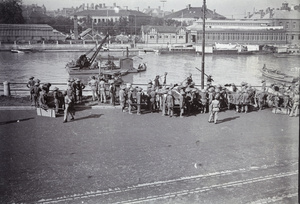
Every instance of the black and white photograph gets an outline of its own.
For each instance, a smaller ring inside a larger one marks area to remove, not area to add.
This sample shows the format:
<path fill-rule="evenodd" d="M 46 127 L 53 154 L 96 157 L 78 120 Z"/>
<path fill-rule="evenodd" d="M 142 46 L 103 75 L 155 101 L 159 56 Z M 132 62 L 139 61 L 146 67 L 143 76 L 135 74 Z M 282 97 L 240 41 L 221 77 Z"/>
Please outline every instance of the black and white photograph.
<path fill-rule="evenodd" d="M 0 0 L 0 203 L 7 204 L 265 204 L 299 204 L 299 109 L 300 55 L 300 0 L 63 0 Z"/>

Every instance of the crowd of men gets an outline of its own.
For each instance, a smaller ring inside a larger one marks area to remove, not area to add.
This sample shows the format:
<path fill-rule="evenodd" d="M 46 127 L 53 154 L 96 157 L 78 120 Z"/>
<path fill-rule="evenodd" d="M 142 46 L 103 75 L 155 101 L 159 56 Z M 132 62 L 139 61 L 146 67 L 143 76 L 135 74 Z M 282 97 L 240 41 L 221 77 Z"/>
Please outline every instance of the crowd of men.
<path fill-rule="evenodd" d="M 101 103 L 107 103 L 109 98 L 109 103 L 112 105 L 120 104 L 122 112 L 135 113 L 139 115 L 151 112 L 161 112 L 162 116 L 167 116 L 171 117 L 176 114 L 180 117 L 189 116 L 193 114 L 206 113 L 210 113 L 209 122 L 217 123 L 218 112 L 225 110 L 234 110 L 238 113 L 242 112 L 246 113 L 255 110 L 260 110 L 270 107 L 274 108 L 275 113 L 284 113 L 290 116 L 297 116 L 299 105 L 299 82 L 289 85 L 282 83 L 274 83 L 267 87 L 264 79 L 260 87 L 252 87 L 249 83 L 243 82 L 239 85 L 232 84 L 219 85 L 221 84 L 213 85 L 213 80 L 211 75 L 207 76 L 207 83 L 205 89 L 200 89 L 196 87 L 191 74 L 181 82 L 174 84 L 166 85 L 166 80 L 167 72 L 162 76 L 157 75 L 154 80 L 149 80 L 145 90 L 138 86 L 133 86 L 129 83 L 125 84 L 119 75 L 111 76 L 108 77 L 100 74 L 99 76 L 92 76 L 86 85 L 82 83 L 79 79 L 69 78 L 66 91 L 60 92 L 56 86 L 50 95 L 53 97 L 53 105 L 57 114 L 59 110 L 64 110 L 64 122 L 67 122 L 69 114 L 74 120 L 75 103 L 82 103 L 82 90 L 89 84 L 92 94 L 92 101 L 97 101 Z M 40 80 L 31 77 L 27 85 L 30 90 L 30 98 L 32 105 L 46 109 L 51 107 L 49 97 L 50 82 L 40 85 Z"/>

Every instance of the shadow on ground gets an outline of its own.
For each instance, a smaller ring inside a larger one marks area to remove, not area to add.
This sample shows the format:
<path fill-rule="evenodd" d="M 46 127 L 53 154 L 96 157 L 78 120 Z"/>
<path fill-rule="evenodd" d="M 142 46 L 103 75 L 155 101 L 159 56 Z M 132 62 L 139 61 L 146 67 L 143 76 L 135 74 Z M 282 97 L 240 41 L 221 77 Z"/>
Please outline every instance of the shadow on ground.
<path fill-rule="evenodd" d="M 12 120 L 8 121 L 0 122 L 0 125 L 4 125 L 14 123 L 16 123 L 29 120 L 34 119 L 34 117 L 30 117 L 32 118 L 28 118 L 16 120 Z"/>

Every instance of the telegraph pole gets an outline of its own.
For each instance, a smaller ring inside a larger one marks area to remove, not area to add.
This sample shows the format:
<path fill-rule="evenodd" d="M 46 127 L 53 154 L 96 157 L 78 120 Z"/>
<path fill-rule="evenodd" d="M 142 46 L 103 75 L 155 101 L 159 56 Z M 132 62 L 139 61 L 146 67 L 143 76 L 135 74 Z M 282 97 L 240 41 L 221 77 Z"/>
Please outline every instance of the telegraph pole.
<path fill-rule="evenodd" d="M 204 77 L 205 71 L 204 67 L 205 61 L 205 22 L 206 14 L 205 16 L 206 8 L 206 0 L 203 0 L 202 12 L 203 14 L 203 28 L 202 35 L 203 33 L 202 40 L 202 58 L 201 75 L 201 89 L 204 89 Z"/>

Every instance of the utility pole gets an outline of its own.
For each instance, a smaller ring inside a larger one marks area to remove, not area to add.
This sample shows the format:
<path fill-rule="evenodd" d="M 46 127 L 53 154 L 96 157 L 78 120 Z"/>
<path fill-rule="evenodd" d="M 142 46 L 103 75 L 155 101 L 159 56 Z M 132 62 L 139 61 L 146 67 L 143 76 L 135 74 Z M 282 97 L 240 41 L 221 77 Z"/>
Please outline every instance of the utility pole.
<path fill-rule="evenodd" d="M 203 0 L 202 12 L 203 14 L 203 28 L 202 35 L 203 33 L 202 38 L 202 58 L 201 75 L 201 89 L 204 89 L 204 75 L 205 71 L 204 67 L 205 61 L 205 22 L 206 14 L 205 16 L 206 8 L 206 0 Z"/>

